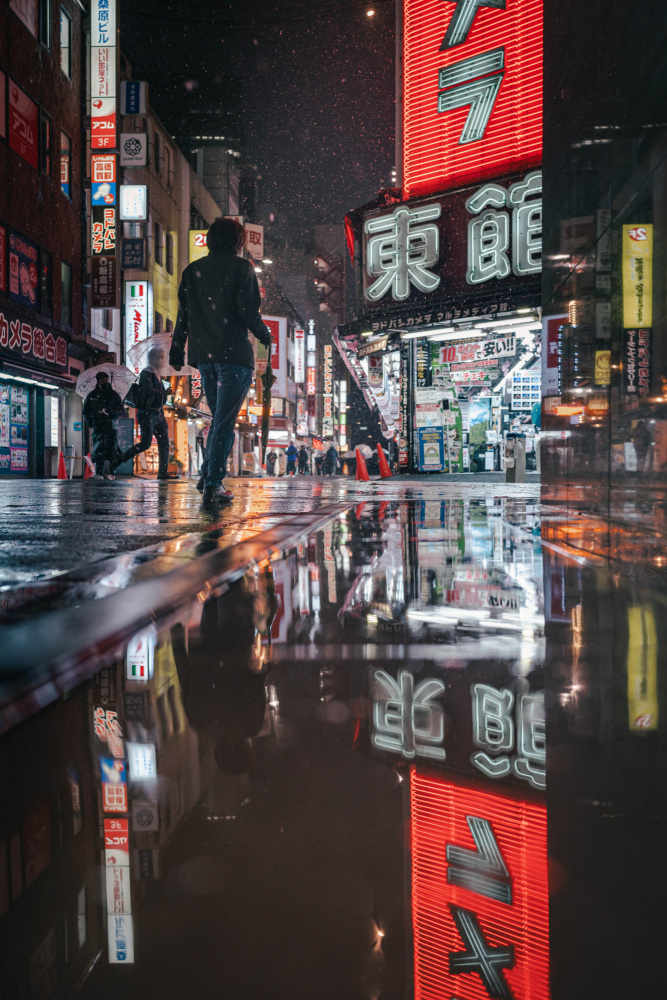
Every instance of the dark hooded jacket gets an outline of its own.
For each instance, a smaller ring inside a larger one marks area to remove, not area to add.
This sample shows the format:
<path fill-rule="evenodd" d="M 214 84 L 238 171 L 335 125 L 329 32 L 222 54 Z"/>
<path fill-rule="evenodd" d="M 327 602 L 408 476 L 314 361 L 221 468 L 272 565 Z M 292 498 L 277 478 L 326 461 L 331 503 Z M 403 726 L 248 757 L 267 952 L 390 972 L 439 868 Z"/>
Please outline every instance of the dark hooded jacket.
<path fill-rule="evenodd" d="M 170 364 L 178 366 L 184 363 L 185 345 L 188 340 L 188 362 L 192 365 L 215 362 L 243 365 L 250 368 L 254 366 L 253 350 L 248 337 L 248 329 L 266 348 L 271 346 L 271 334 L 260 316 L 261 298 L 253 263 L 231 251 L 213 253 L 189 264 L 183 273 L 179 289 L 179 309 L 169 357 Z"/>

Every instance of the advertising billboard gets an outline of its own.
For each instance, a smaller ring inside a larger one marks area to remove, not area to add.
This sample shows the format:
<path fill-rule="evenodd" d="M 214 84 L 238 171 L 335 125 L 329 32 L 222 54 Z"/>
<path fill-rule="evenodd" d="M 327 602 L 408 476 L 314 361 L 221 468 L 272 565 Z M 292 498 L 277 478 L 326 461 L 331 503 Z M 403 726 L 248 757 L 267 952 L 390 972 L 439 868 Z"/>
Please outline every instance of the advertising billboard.
<path fill-rule="evenodd" d="M 540 165 L 542 152 L 542 0 L 403 0 L 403 197 L 413 198 Z"/>
<path fill-rule="evenodd" d="M 280 398 L 287 398 L 287 317 L 266 316 L 262 315 L 263 322 L 270 328 L 272 338 L 271 359 L 271 367 L 277 380 L 271 394 Z"/>
<path fill-rule="evenodd" d="M 125 339 L 126 353 L 135 344 L 147 338 L 152 331 L 152 284 L 148 282 L 127 280 L 125 284 Z M 126 362 L 130 368 L 135 369 L 131 362 L 126 357 Z"/>
<path fill-rule="evenodd" d="M 28 163 L 37 171 L 39 165 L 38 153 L 39 113 L 38 106 L 17 84 L 10 80 L 9 85 L 9 147 Z"/>
<path fill-rule="evenodd" d="M 623 297 L 623 327 L 652 327 L 652 299 L 653 295 L 652 282 L 653 260 L 653 226 L 649 224 L 642 225 L 623 225 L 622 230 L 622 275 Z"/>

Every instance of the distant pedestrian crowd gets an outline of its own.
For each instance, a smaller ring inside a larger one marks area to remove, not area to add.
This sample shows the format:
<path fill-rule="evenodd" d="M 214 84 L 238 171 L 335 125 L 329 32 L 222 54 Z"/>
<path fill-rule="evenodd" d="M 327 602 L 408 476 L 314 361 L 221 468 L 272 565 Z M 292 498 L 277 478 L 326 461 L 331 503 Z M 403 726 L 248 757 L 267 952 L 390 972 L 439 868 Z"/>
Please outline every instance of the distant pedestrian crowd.
<path fill-rule="evenodd" d="M 286 449 L 277 451 L 273 447 L 266 453 L 266 474 L 271 477 L 278 476 L 336 475 L 340 467 L 340 458 L 335 446 L 331 445 L 325 452 L 322 448 L 311 453 L 304 444 L 299 449 L 293 440 Z"/>

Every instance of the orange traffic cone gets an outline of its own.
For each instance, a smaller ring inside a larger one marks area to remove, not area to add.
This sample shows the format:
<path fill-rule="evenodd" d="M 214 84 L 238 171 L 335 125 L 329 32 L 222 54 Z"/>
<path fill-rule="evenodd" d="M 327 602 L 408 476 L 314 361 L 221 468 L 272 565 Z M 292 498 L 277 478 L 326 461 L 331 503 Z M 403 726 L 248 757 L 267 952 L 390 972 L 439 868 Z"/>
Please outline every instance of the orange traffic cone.
<path fill-rule="evenodd" d="M 60 479 L 67 480 L 68 478 L 65 462 L 64 455 L 62 452 L 60 452 L 58 465 L 57 478 Z"/>
<path fill-rule="evenodd" d="M 95 469 L 90 453 L 84 457 L 84 479 L 88 479 L 94 477 L 96 473 Z"/>
<path fill-rule="evenodd" d="M 370 479 L 363 456 L 358 448 L 355 449 L 356 461 L 356 470 L 355 481 L 370 481 Z"/>
<path fill-rule="evenodd" d="M 392 474 L 385 455 L 379 442 L 377 448 L 379 460 L 379 465 L 381 478 L 391 478 Z"/>
<path fill-rule="evenodd" d="M 349 470 L 347 462 L 346 461 L 343 465 L 342 470 L 342 474 L 346 476 L 349 475 Z"/>

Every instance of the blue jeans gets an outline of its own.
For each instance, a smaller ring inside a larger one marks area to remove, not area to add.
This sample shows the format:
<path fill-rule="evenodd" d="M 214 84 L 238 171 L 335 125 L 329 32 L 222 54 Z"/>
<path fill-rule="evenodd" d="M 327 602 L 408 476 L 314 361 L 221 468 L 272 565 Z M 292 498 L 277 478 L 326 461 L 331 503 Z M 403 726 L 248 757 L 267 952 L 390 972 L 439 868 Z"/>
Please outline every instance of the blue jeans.
<path fill-rule="evenodd" d="M 217 488 L 222 484 L 226 471 L 227 461 L 233 444 L 235 424 L 243 402 L 251 386 L 253 375 L 252 369 L 243 365 L 212 362 L 198 365 L 201 376 L 203 390 L 212 415 L 212 421 L 208 437 L 205 457 L 200 474 L 205 481 L 205 486 Z"/>

